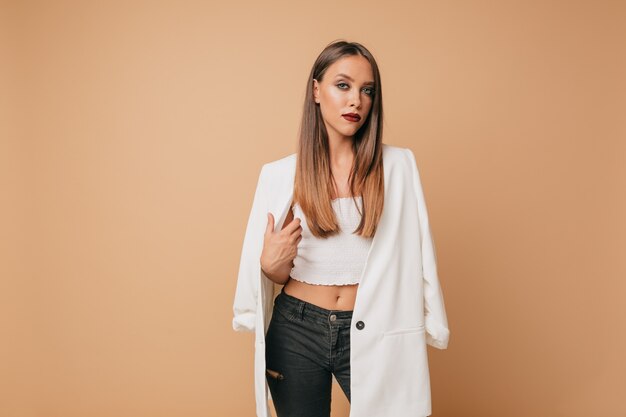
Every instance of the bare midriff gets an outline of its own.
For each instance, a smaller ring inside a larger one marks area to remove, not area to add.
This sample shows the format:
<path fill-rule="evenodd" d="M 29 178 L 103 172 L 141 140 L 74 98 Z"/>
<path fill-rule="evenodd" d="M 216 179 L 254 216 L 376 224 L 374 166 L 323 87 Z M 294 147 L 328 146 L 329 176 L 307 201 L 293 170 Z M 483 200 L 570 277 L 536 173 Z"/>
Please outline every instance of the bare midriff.
<path fill-rule="evenodd" d="M 307 302 L 329 310 L 336 310 L 349 311 L 353 310 L 358 288 L 358 284 L 342 285 L 315 285 L 293 279 L 290 277 L 283 289 L 287 294 Z"/>
<path fill-rule="evenodd" d="M 359 284 L 337 285 L 317 285 L 299 281 L 290 277 L 284 286 L 284 290 L 287 294 L 307 302 L 329 310 L 336 310 L 349 311 L 353 310 Z M 283 228 L 293 220 L 293 211 L 290 209 L 283 225 Z"/>

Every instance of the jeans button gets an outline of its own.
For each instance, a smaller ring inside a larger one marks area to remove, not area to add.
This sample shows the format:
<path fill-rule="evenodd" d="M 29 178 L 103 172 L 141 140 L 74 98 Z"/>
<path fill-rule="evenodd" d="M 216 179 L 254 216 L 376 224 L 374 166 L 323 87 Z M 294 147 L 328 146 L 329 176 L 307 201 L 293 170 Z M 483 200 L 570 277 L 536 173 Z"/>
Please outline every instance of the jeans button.
<path fill-rule="evenodd" d="M 334 321 L 336 320 L 336 316 L 337 315 L 333 314 L 331 315 L 330 316 L 330 321 Z"/>

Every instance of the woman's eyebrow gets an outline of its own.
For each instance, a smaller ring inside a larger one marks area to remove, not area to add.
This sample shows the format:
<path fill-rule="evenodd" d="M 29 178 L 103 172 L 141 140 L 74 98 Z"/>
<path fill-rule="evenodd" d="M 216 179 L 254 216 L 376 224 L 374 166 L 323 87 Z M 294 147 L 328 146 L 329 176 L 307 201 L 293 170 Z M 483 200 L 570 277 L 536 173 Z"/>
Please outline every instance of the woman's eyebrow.
<path fill-rule="evenodd" d="M 338 77 L 343 77 L 349 79 L 350 81 L 354 81 L 355 80 L 346 74 L 340 73 L 336 75 L 336 79 Z M 374 81 L 367 81 L 369 82 L 365 82 L 364 85 L 375 85 Z"/>

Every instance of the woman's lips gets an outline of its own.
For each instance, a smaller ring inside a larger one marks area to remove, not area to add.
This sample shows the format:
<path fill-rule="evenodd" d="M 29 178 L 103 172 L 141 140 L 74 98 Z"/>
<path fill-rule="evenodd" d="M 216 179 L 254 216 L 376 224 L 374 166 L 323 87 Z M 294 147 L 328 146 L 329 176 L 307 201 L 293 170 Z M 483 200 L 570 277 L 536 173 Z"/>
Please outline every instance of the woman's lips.
<path fill-rule="evenodd" d="M 342 115 L 343 118 L 349 121 L 354 122 L 358 122 L 360 118 L 347 115 Z"/>

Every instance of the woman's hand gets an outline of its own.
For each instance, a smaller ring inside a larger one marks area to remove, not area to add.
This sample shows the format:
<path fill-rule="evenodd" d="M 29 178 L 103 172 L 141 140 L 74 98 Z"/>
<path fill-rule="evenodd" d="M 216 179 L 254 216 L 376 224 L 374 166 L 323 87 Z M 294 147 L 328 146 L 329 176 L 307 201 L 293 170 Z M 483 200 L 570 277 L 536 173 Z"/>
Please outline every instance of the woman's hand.
<path fill-rule="evenodd" d="M 274 218 L 272 213 L 268 213 L 268 222 L 264 237 L 264 244 L 261 256 L 261 267 L 265 274 L 274 281 L 280 284 L 286 283 L 289 277 L 293 264 L 293 260 L 297 254 L 297 246 L 301 239 L 302 228 L 300 224 L 300 218 L 295 218 L 291 221 L 278 232 L 274 232 Z"/>

